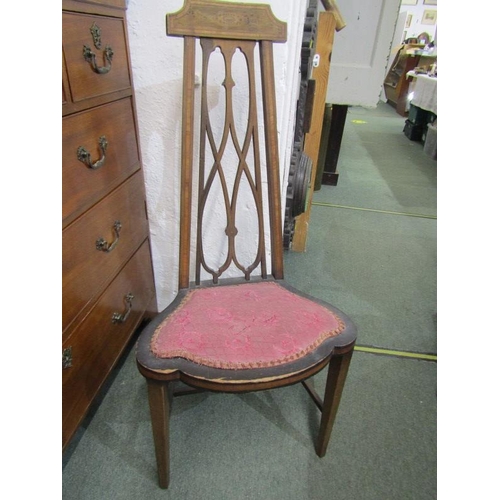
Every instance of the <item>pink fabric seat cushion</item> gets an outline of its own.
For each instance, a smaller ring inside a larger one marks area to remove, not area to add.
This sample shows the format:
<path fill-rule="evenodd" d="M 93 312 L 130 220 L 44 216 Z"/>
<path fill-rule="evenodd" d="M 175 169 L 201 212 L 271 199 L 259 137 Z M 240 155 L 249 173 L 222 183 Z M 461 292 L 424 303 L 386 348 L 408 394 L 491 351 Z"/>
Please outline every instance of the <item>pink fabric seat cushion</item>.
<path fill-rule="evenodd" d="M 156 356 L 162 358 L 181 357 L 206 366 L 228 369 L 243 369 L 275 366 L 295 360 L 306 355 L 320 345 L 326 338 L 338 335 L 345 327 L 342 321 L 330 310 L 306 298 L 297 295 L 273 282 L 260 282 L 247 284 L 204 288 L 190 291 L 178 308 L 157 327 L 152 339 L 151 349 Z"/>

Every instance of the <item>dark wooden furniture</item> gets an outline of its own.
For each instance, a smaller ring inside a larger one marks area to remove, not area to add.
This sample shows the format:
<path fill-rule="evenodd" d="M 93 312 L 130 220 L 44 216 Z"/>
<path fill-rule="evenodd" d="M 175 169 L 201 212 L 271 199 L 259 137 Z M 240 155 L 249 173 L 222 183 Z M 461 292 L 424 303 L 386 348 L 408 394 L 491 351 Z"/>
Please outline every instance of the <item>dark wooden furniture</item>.
<path fill-rule="evenodd" d="M 136 123 L 125 19 L 125 0 L 108 0 L 93 2 L 63 0 L 62 18 L 63 31 L 62 110 L 63 147 L 62 158 L 63 203 L 62 208 L 62 246 L 63 262 L 62 305 L 63 352 L 62 389 L 62 419 L 63 451 L 67 446 L 111 370 L 144 316 L 157 313 L 149 241 L 149 233 Z"/>
<path fill-rule="evenodd" d="M 304 212 L 296 218 L 292 245 L 291 249 L 296 252 L 305 252 L 306 248 L 311 211 L 314 192 L 314 180 L 316 176 L 322 133 L 326 97 L 330 68 L 330 63 L 334 40 L 334 33 L 343 29 L 346 25 L 334 0 L 321 0 L 327 12 L 320 12 L 318 22 L 317 33 L 316 52 L 319 56 L 319 65 L 313 69 L 312 76 L 316 83 L 313 108 L 310 128 L 304 139 L 304 151 L 312 160 L 311 178 L 312 180 L 307 191 L 307 200 Z"/>
<path fill-rule="evenodd" d="M 411 45 L 404 45 L 399 50 L 390 69 L 385 78 L 384 85 L 385 94 L 389 104 L 392 105 L 401 116 L 406 116 L 407 97 L 409 82 L 406 76 L 407 72 L 412 70 L 418 65 L 420 57 L 411 52 L 419 46 Z"/>
<path fill-rule="evenodd" d="M 339 105 L 333 104 L 330 110 L 331 113 L 330 126 L 326 148 L 325 161 L 322 173 L 321 180 L 321 184 L 337 186 L 339 174 L 337 170 L 337 166 L 340 152 L 343 135 L 348 109 L 348 105 Z"/>
<path fill-rule="evenodd" d="M 280 185 L 273 57 L 273 43 L 286 40 L 286 24 L 277 20 L 267 5 L 235 4 L 225 2 L 190 0 L 179 12 L 167 15 L 167 34 L 184 37 L 184 86 L 182 112 L 181 209 L 179 293 L 173 303 L 146 326 L 138 340 L 137 359 L 139 372 L 146 377 L 160 487 L 167 488 L 169 483 L 169 416 L 175 381 L 181 381 L 196 389 L 235 393 L 276 388 L 300 382 L 304 383 L 322 413 L 316 452 L 321 457 L 325 455 L 355 343 L 356 329 L 347 316 L 334 307 L 297 291 L 284 282 Z M 220 51 L 225 61 L 224 89 L 226 106 L 221 139 L 215 139 L 213 118 L 208 108 L 208 97 L 213 88 L 207 84 L 211 54 Z M 248 126 L 243 137 L 237 135 L 234 117 L 232 60 L 236 51 L 244 54 L 247 65 L 249 84 Z M 254 261 L 245 265 L 240 263 L 238 211 L 244 188 L 249 190 L 255 206 L 255 230 L 257 242 Z M 205 225 L 213 215 L 208 203 L 215 188 L 215 178 L 224 202 L 226 227 L 220 232 L 225 244 L 219 263 L 214 264 L 204 245 Z M 202 53 L 201 121 L 199 175 L 194 175 L 195 52 L 198 38 Z M 262 182 L 256 75 L 255 47 L 259 48 L 267 185 Z M 190 281 L 192 182 L 198 176 L 195 281 Z M 328 374 L 324 402 L 305 381 L 327 366 Z M 230 142 L 238 155 L 235 164 L 230 165 L 226 153 Z M 224 278 L 231 266 L 240 271 L 242 278 Z M 269 247 L 264 231 L 267 216 L 270 230 Z M 264 188 L 267 189 L 268 211 L 264 207 Z M 208 282 L 202 279 L 206 274 L 212 277 Z M 271 275 L 267 271 L 268 259 L 271 265 Z M 228 182 L 232 170 L 233 183 Z"/>
<path fill-rule="evenodd" d="M 408 95 L 410 80 L 407 76 L 408 72 L 413 70 L 417 67 L 423 70 L 428 69 L 437 61 L 437 56 L 433 54 L 422 54 L 423 44 L 406 44 L 401 47 L 398 52 L 384 81 L 384 86 L 385 94 L 389 104 L 394 107 L 401 116 L 408 116 Z"/>

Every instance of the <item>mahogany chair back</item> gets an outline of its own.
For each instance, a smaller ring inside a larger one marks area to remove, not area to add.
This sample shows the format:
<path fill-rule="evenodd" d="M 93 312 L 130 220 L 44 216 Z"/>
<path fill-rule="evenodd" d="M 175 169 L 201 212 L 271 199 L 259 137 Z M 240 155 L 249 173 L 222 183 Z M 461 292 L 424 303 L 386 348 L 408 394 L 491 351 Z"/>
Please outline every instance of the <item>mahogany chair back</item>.
<path fill-rule="evenodd" d="M 286 23 L 276 19 L 268 5 L 253 4 L 250 10 L 247 4 L 225 4 L 213 1 L 188 0 L 180 11 L 167 15 L 167 35 L 184 37 L 184 51 L 181 166 L 181 211 L 179 289 L 188 288 L 190 281 L 190 266 L 192 215 L 194 151 L 196 145 L 199 151 L 197 207 L 195 282 L 200 285 L 203 270 L 210 275 L 214 284 L 233 265 L 247 281 L 259 265 L 261 278 L 267 278 L 266 254 L 271 251 L 271 273 L 275 279 L 283 279 L 283 256 L 280 183 L 273 54 L 273 42 L 286 42 Z M 208 262 L 204 244 L 204 223 L 210 215 L 207 201 L 219 183 L 225 209 L 225 226 L 226 251 L 221 263 L 215 266 Z M 237 215 L 243 179 L 249 187 L 257 218 L 257 240 L 255 257 L 250 264 L 244 266 L 237 254 Z M 222 85 L 225 90 L 225 109 L 224 124 L 220 141 L 216 139 L 209 112 L 208 77 L 211 57 L 217 50 L 224 58 L 225 73 Z M 248 121 L 244 138 L 238 137 L 234 113 L 234 98 L 233 57 L 239 50 L 244 56 L 248 73 Z M 264 196 L 257 98 L 259 76 L 261 81 L 265 159 L 270 240 L 270 249 L 266 249 L 266 229 Z M 199 144 L 195 145 L 195 92 L 196 50 L 198 38 L 201 49 L 201 99 Z M 232 185 L 228 182 L 225 160 L 230 142 L 237 156 L 237 164 Z M 260 61 L 260 72 L 256 62 L 257 56 Z"/>

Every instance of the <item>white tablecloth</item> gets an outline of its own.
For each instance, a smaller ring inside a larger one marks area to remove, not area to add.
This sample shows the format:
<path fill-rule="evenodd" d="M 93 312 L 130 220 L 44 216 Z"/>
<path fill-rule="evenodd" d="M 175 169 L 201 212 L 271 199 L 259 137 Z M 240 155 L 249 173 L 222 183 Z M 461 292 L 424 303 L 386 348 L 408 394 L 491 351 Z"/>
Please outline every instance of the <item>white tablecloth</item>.
<path fill-rule="evenodd" d="M 429 111 L 437 115 L 437 77 L 431 77 L 425 74 L 416 74 L 412 71 L 407 73 L 407 77 L 411 77 L 415 79 L 410 87 L 410 91 L 414 93 L 411 104 L 427 111 Z"/>

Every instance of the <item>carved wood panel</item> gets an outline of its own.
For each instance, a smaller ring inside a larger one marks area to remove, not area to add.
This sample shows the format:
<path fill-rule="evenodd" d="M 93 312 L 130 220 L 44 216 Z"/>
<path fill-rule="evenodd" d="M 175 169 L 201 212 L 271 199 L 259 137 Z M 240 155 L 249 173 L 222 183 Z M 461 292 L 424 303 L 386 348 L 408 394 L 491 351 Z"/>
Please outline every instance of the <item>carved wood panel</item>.
<path fill-rule="evenodd" d="M 255 41 L 212 39 L 200 39 L 202 50 L 202 81 L 200 151 L 198 205 L 196 279 L 200 283 L 202 269 L 208 272 L 216 284 L 221 275 L 233 264 L 239 269 L 248 281 L 251 274 L 259 265 L 262 276 L 266 276 L 266 268 L 261 168 L 258 129 L 255 71 Z M 203 244 L 204 226 L 208 198 L 214 187 L 216 179 L 220 184 L 225 207 L 227 250 L 223 262 L 218 266 L 210 265 L 207 261 Z M 249 186 L 257 217 L 258 241 L 254 261 L 245 266 L 237 256 L 236 243 L 238 235 L 237 216 L 242 180 Z M 225 108 L 224 125 L 220 139 L 214 132 L 215 125 L 211 123 L 208 102 L 208 76 L 210 60 L 217 48 L 224 58 L 225 73 L 222 85 L 225 91 Z M 248 73 L 248 120 L 244 137 L 238 136 L 234 113 L 234 89 L 236 84 L 232 74 L 233 59 L 237 51 L 241 51 L 246 62 Z M 232 187 L 228 181 L 228 174 L 223 165 L 223 160 L 230 147 L 237 153 L 237 165 Z"/>

